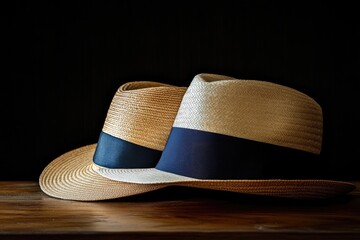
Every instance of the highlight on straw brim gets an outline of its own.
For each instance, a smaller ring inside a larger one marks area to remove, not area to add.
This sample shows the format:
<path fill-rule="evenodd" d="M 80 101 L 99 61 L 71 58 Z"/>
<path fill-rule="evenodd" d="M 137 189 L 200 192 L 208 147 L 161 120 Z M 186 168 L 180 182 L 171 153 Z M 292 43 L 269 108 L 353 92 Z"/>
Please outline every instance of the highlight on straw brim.
<path fill-rule="evenodd" d="M 96 144 L 91 144 L 68 152 L 60 156 L 54 160 L 45 168 L 40 176 L 39 181 L 40 187 L 44 193 L 50 196 L 63 199 L 85 201 L 105 200 L 135 195 L 142 193 L 148 192 L 165 187 L 167 185 L 161 184 L 143 185 L 119 182 L 107 179 L 101 176 L 92 169 L 92 159 L 96 148 Z"/>
<path fill-rule="evenodd" d="M 345 194 L 351 191 L 356 187 L 353 184 L 346 182 L 327 180 L 287 180 L 277 179 L 255 180 L 212 180 L 196 179 L 182 176 L 162 171 L 154 168 L 148 169 L 116 169 L 100 168 L 96 171 L 107 178 L 117 181 L 127 180 L 133 183 L 141 184 L 145 186 L 150 186 L 160 184 L 165 184 L 165 186 L 180 186 L 200 188 L 216 190 L 235 192 L 247 194 L 263 195 L 277 197 L 282 197 L 298 199 L 306 199 L 329 198 Z"/>

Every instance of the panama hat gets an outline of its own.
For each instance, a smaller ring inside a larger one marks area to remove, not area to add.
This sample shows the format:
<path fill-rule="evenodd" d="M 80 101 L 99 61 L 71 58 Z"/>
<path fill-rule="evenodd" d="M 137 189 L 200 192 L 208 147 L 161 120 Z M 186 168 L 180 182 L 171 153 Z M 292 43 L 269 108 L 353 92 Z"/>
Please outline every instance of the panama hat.
<path fill-rule="evenodd" d="M 156 184 L 149 186 L 113 181 L 99 175 L 96 171 L 97 166 L 134 168 L 143 167 L 154 167 L 158 161 L 164 148 L 175 117 L 186 88 L 155 82 L 139 81 L 125 83 L 118 89 L 111 103 L 97 144 L 88 145 L 63 154 L 48 164 L 41 173 L 39 183 L 43 192 L 53 197 L 64 199 L 90 201 L 110 199 L 142 193 L 160 188 L 161 184 Z"/>
<path fill-rule="evenodd" d="M 242 193 L 294 198 L 328 198 L 348 193 L 354 189 L 354 185 L 346 182 L 322 179 L 322 162 L 319 158 L 322 144 L 323 124 L 322 109 L 316 101 L 307 95 L 292 88 L 270 82 L 255 80 L 240 80 L 229 77 L 211 74 L 198 74 L 193 80 L 184 95 L 164 150 L 158 163 L 152 168 L 124 169 L 126 168 L 100 167 L 96 171 L 103 176 L 112 180 L 140 184 L 151 187 L 182 186 L 229 191 Z"/>

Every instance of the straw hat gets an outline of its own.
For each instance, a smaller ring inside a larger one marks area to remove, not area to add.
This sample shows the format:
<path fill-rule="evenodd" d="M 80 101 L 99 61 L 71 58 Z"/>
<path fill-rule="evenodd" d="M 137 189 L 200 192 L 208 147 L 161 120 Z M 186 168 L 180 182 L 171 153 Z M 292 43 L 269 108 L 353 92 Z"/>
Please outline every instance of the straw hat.
<path fill-rule="evenodd" d="M 253 80 L 239 80 L 224 76 L 208 74 L 200 74 L 195 77 L 185 93 L 171 131 L 168 141 L 159 161 L 155 168 L 130 169 L 111 167 L 99 167 L 95 170 L 103 176 L 112 180 L 140 184 L 135 187 L 149 187 L 149 191 L 163 187 L 175 185 L 281 197 L 300 198 L 328 198 L 348 193 L 355 188 L 351 183 L 322 179 L 321 162 L 318 158 L 321 151 L 323 124 L 322 110 L 318 103 L 308 96 L 294 89 L 269 82 Z"/>
<path fill-rule="evenodd" d="M 98 143 L 79 148 L 66 153 L 52 161 L 43 171 L 40 176 L 39 183 L 42 191 L 51 196 L 64 199 L 89 201 L 110 199 L 137 194 L 161 188 L 163 184 L 154 184 L 150 186 L 119 182 L 110 180 L 99 175 L 95 170 L 96 166 L 129 168 L 146 167 L 154 167 L 159 159 L 164 148 L 175 117 L 186 88 L 161 83 L 140 81 L 126 83 L 119 88 L 114 97 L 109 108 Z"/>

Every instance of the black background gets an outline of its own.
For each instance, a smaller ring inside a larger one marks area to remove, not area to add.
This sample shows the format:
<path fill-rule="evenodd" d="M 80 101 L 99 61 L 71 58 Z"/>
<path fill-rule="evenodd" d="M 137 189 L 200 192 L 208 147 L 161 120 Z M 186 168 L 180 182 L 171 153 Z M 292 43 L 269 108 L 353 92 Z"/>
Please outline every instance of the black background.
<path fill-rule="evenodd" d="M 44 167 L 56 157 L 65 152 L 84 145 L 96 142 L 112 98 L 118 87 L 127 81 L 148 80 L 187 86 L 197 73 L 216 73 L 239 78 L 265 80 L 295 88 L 311 96 L 322 106 L 324 115 L 324 134 L 323 149 L 321 154 L 324 170 L 330 179 L 359 179 L 360 175 L 357 167 L 360 155 L 358 106 L 359 84 L 359 36 L 358 11 L 352 1 L 229 1 L 225 0 L 213 1 L 149 1 L 129 0 L 125 1 L 71 1 L 27 2 L 13 1 L 3 6 L 2 50 L 3 66 L 1 81 L 1 163 L 0 180 L 36 180 Z"/>

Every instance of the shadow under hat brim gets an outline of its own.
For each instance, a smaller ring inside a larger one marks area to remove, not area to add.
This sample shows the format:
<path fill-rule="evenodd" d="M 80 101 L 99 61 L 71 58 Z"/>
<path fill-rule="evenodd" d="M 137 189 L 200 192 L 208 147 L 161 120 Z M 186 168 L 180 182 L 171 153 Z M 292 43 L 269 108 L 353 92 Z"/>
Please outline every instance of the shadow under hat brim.
<path fill-rule="evenodd" d="M 39 180 L 39 184 L 42 191 L 48 195 L 57 198 L 70 200 L 89 201 L 107 200 L 130 196 L 152 191 L 169 186 L 166 184 L 155 184 L 147 185 L 131 183 L 126 183 L 110 180 L 99 175 L 92 167 L 94 153 L 96 148 L 96 144 L 92 144 L 68 152 L 60 156 L 48 164 L 41 174 Z"/>
<path fill-rule="evenodd" d="M 297 199 L 321 199 L 337 197 L 348 193 L 355 189 L 354 185 L 347 182 L 328 180 L 322 180 L 308 179 L 304 180 L 298 179 L 293 180 L 273 179 L 249 180 L 207 180 L 190 178 L 183 176 L 159 170 L 154 168 L 146 169 L 119 169 L 99 168 L 97 171 L 103 176 L 111 180 L 141 184 L 144 186 L 156 186 L 159 184 L 164 184 L 167 186 L 180 186 L 200 188 L 217 190 L 235 192 L 246 194 L 266 195 L 267 196 L 292 198 Z"/>

